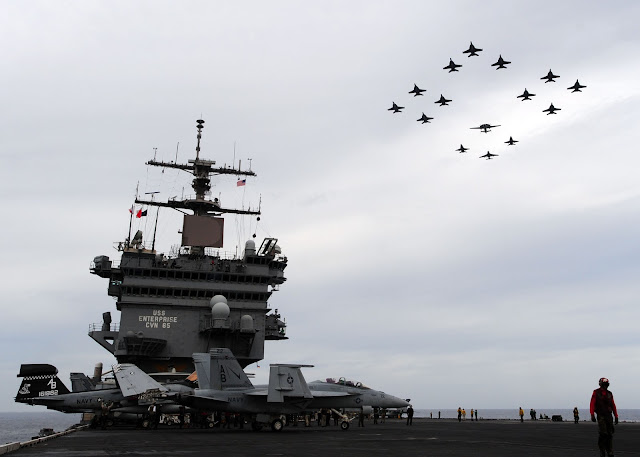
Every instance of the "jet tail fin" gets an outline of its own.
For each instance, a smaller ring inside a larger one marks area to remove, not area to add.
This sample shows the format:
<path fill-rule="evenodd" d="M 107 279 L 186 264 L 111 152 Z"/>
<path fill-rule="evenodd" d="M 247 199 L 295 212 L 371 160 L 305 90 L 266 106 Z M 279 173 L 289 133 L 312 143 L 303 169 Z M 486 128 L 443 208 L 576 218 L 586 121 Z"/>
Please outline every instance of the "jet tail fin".
<path fill-rule="evenodd" d="M 290 397 L 312 399 L 313 397 L 301 371 L 301 367 L 312 367 L 312 365 L 271 364 L 270 367 L 270 372 L 267 399 L 267 402 L 272 402 L 281 403 L 285 401 L 285 398 Z"/>
<path fill-rule="evenodd" d="M 163 386 L 142 370 L 133 364 L 125 363 L 113 366 L 113 371 L 121 391 L 125 397 L 136 396 L 152 396 L 157 393 L 163 392 L 167 392 L 167 388 Z"/>
<path fill-rule="evenodd" d="M 31 399 L 37 398 L 41 399 L 51 396 L 66 394 L 70 393 L 68 389 L 61 380 L 57 376 L 58 371 L 56 367 L 48 364 L 22 364 L 18 376 L 23 378 L 17 394 L 14 401 L 18 402 L 29 403 Z"/>
<path fill-rule="evenodd" d="M 223 390 L 233 388 L 252 388 L 252 384 L 233 354 L 228 348 L 212 348 L 209 353 L 195 353 L 192 355 L 197 373 L 199 389 L 206 389 Z"/>

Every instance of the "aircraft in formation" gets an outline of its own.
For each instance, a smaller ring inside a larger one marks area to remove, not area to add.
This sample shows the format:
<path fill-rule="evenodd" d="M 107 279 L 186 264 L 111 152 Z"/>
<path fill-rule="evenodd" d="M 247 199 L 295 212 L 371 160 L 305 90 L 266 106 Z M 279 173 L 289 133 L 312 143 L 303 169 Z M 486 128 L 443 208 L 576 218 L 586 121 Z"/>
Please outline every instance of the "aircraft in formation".
<path fill-rule="evenodd" d="M 469 48 L 465 51 L 463 51 L 463 54 L 469 54 L 468 57 L 474 56 L 478 56 L 477 52 L 483 51 L 481 50 L 483 49 L 476 48 L 471 41 L 470 44 Z"/>
<path fill-rule="evenodd" d="M 472 41 L 470 43 L 469 48 L 461 52 L 469 57 L 474 56 L 478 56 L 483 49 L 475 47 Z M 500 53 L 498 60 L 490 65 L 500 69 L 506 68 L 511 62 L 504 59 Z M 526 87 L 523 93 L 515 97 L 523 101 L 530 100 L 537 94 L 529 92 Z M 540 79 L 545 80 L 545 84 L 549 82 L 554 82 L 560 76 L 553 73 L 551 68 L 547 74 Z M 450 58 L 449 64 L 442 68 L 451 72 L 458 71 L 462 65 L 457 64 Z M 499 127 L 500 125 L 481 124 L 480 126 L 470 128 L 480 130 L 484 133 L 490 132 L 492 128 Z M 588 87 L 581 84 L 576 80 L 575 84 L 567 88 L 573 92 L 581 92 L 581 89 Z M 548 114 L 557 114 L 561 109 L 555 107 L 552 102 L 543 112 Z M 452 100 L 446 98 L 441 94 L 440 98 L 433 103 L 443 106 L 447 106 Z M 427 90 L 421 89 L 414 83 L 414 89 L 408 92 L 416 97 Z M 435 118 L 426 116 L 423 112 L 421 117 L 416 122 L 428 123 Z M 387 110 L 398 113 L 405 108 L 399 106 L 394 102 L 392 107 Z M 504 142 L 509 145 L 515 145 L 518 141 L 510 137 L 509 141 Z M 483 157 L 490 159 L 498 155 L 487 152 Z M 469 149 L 460 145 L 460 148 L 455 150 L 462 153 Z"/>
<path fill-rule="evenodd" d="M 436 101 L 434 103 L 438 104 L 439 102 L 440 106 L 444 106 L 449 105 L 447 104 L 453 100 L 447 99 L 441 94 L 440 98 Z"/>
<path fill-rule="evenodd" d="M 404 110 L 404 107 L 399 106 L 394 102 L 393 101 L 392 107 L 387 110 L 392 111 L 395 113 L 400 113 L 403 108 Z"/>
<path fill-rule="evenodd" d="M 414 83 L 414 89 L 408 93 L 410 94 L 414 94 L 414 98 L 416 96 L 420 96 L 424 95 L 421 93 L 426 91 L 427 90 L 421 89 L 415 84 Z"/>
<path fill-rule="evenodd" d="M 582 92 L 581 90 L 582 88 L 586 88 L 588 86 L 582 85 L 580 84 L 578 80 L 577 79 L 573 86 L 571 86 L 568 88 L 566 88 L 570 90 L 573 89 L 572 92 Z"/>
<path fill-rule="evenodd" d="M 492 128 L 495 128 L 501 126 L 499 125 L 494 125 L 486 124 L 481 124 L 481 125 L 477 127 L 472 127 L 469 129 L 480 129 L 483 133 L 487 133 L 491 131 Z"/>
<path fill-rule="evenodd" d="M 487 153 L 479 157 L 480 158 L 486 158 L 486 160 L 490 160 L 492 157 L 496 157 L 498 156 L 497 154 L 493 154 L 488 151 L 487 152 Z"/>
<path fill-rule="evenodd" d="M 522 98 L 522 101 L 529 100 L 531 100 L 530 96 L 531 97 L 535 96 L 537 94 L 533 94 L 529 93 L 527 89 L 525 87 L 524 93 L 520 95 L 515 98 Z"/>
<path fill-rule="evenodd" d="M 454 72 L 460 71 L 456 69 L 463 66 L 461 65 L 455 64 L 451 58 L 450 61 L 448 65 L 442 68 L 444 69 L 448 69 L 450 73 L 456 71 Z"/>
<path fill-rule="evenodd" d="M 434 119 L 431 117 L 426 116 L 423 111 L 421 118 L 417 119 L 418 122 L 422 121 L 423 125 L 425 123 L 430 123 L 430 120 Z"/>
<path fill-rule="evenodd" d="M 348 409 L 369 412 L 374 408 L 405 408 L 409 401 L 368 388 L 360 383 L 340 382 L 336 383 L 317 381 L 307 384 L 300 369 L 312 365 L 284 364 L 274 364 L 270 366 L 269 385 L 254 387 L 230 350 L 226 348 L 216 348 L 207 353 L 194 353 L 193 358 L 197 375 L 171 382 L 159 382 L 133 364 L 120 364 L 113 367 L 115 383 L 97 384 L 84 375 L 72 374 L 72 387 L 75 392 L 70 392 L 57 376 L 57 369 L 50 365 L 22 365 L 19 376 L 24 378 L 14 401 L 34 405 L 43 405 L 50 409 L 66 412 L 101 412 L 103 404 L 109 404 L 109 414 L 120 419 L 141 420 L 152 403 L 159 405 L 163 414 L 177 414 L 181 412 L 212 412 L 216 411 L 240 413 L 249 419 L 256 431 L 266 423 L 275 431 L 281 430 L 283 425 L 282 414 L 296 414 L 321 408 Z M 346 417 L 342 416 L 341 429 L 348 429 L 349 423 Z M 80 375 L 80 382 L 74 382 L 73 375 Z"/>
<path fill-rule="evenodd" d="M 553 103 L 551 103 L 549 108 L 542 111 L 543 112 L 547 112 L 547 115 L 552 114 L 556 114 L 556 111 L 562 110 L 559 108 L 554 107 Z"/>
<path fill-rule="evenodd" d="M 554 75 L 550 69 L 547 75 L 539 79 L 544 80 L 546 79 L 545 83 L 551 82 L 555 82 L 555 79 L 560 77 L 558 76 L 560 75 Z"/>
<path fill-rule="evenodd" d="M 507 67 L 505 66 L 512 63 L 509 61 L 505 61 L 500 54 L 498 61 L 496 63 L 492 64 L 491 65 L 491 66 L 495 66 L 497 67 L 496 70 Z"/>

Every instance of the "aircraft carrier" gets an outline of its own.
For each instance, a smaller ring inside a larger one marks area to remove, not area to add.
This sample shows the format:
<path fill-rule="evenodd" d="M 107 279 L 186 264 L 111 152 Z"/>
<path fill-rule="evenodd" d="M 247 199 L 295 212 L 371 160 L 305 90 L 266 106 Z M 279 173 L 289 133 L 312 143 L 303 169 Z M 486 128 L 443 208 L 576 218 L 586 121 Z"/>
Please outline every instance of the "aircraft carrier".
<path fill-rule="evenodd" d="M 120 314 L 120 323 L 113 323 L 110 310 L 103 313 L 103 323 L 90 325 L 89 336 L 116 357 L 119 363 L 133 363 L 147 372 L 193 372 L 192 354 L 220 347 L 231 349 L 243 367 L 264 358 L 264 340 L 286 340 L 286 325 L 277 311 L 269 313 L 268 298 L 287 280 L 283 274 L 289 260 L 282 253 L 276 238 L 265 238 L 257 249 L 254 239 L 247 240 L 242 255 L 229 254 L 223 251 L 225 215 L 231 214 L 260 219 L 260 207 L 244 209 L 223 207 L 218 198 L 210 198 L 211 177 L 235 177 L 240 185 L 244 185 L 247 177 L 257 176 L 251 169 L 241 169 L 241 161 L 231 166 L 216 166 L 216 161 L 200 158 L 200 144 L 205 120 L 198 120 L 195 159 L 182 163 L 152 160 L 146 162 L 149 166 L 183 171 L 192 175 L 193 196 L 163 201 L 136 197 L 130 216 L 129 233 L 125 240 L 116 244 L 121 257 L 118 261 L 105 255 L 96 256 L 90 266 L 90 273 L 108 280 L 107 293 L 116 299 L 116 307 Z M 156 252 L 155 229 L 150 243 L 141 231 L 131 234 L 131 222 L 134 217 L 154 217 L 156 227 L 160 208 L 183 213 L 182 242 L 167 254 Z"/>

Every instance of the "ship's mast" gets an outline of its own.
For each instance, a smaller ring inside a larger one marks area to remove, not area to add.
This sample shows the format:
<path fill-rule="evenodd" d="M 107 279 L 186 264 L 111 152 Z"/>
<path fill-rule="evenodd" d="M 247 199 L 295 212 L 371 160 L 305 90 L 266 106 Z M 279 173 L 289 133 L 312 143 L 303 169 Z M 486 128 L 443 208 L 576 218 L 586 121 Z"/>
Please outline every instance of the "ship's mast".
<path fill-rule="evenodd" d="M 252 170 L 242 170 L 234 166 L 215 167 L 215 161 L 200 159 L 200 143 L 204 120 L 197 120 L 197 135 L 196 156 L 195 160 L 188 160 L 188 164 L 182 164 L 152 160 L 148 161 L 147 165 L 179 169 L 191 173 L 194 177 L 192 184 L 195 194 L 195 199 L 172 200 L 163 202 L 135 199 L 136 203 L 152 206 L 173 208 L 179 210 L 189 210 L 198 216 L 211 216 L 226 213 L 253 215 L 261 215 L 260 207 L 256 210 L 246 209 L 222 208 L 216 198 L 212 201 L 206 198 L 206 193 L 211 189 L 210 176 L 214 174 L 220 175 L 224 174 L 240 176 L 257 176 Z"/>

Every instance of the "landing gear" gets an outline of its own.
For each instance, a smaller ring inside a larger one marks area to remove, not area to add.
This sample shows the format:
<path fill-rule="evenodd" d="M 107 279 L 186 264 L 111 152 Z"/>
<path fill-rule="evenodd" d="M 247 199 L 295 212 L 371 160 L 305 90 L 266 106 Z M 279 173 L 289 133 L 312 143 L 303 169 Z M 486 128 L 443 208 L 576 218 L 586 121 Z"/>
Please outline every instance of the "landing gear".
<path fill-rule="evenodd" d="M 340 428 L 345 431 L 349 429 L 350 423 L 347 421 L 342 421 L 340 424 Z"/>
<path fill-rule="evenodd" d="M 282 430 L 284 425 L 282 420 L 280 419 L 274 419 L 271 423 L 271 428 L 273 431 L 278 432 Z"/>

